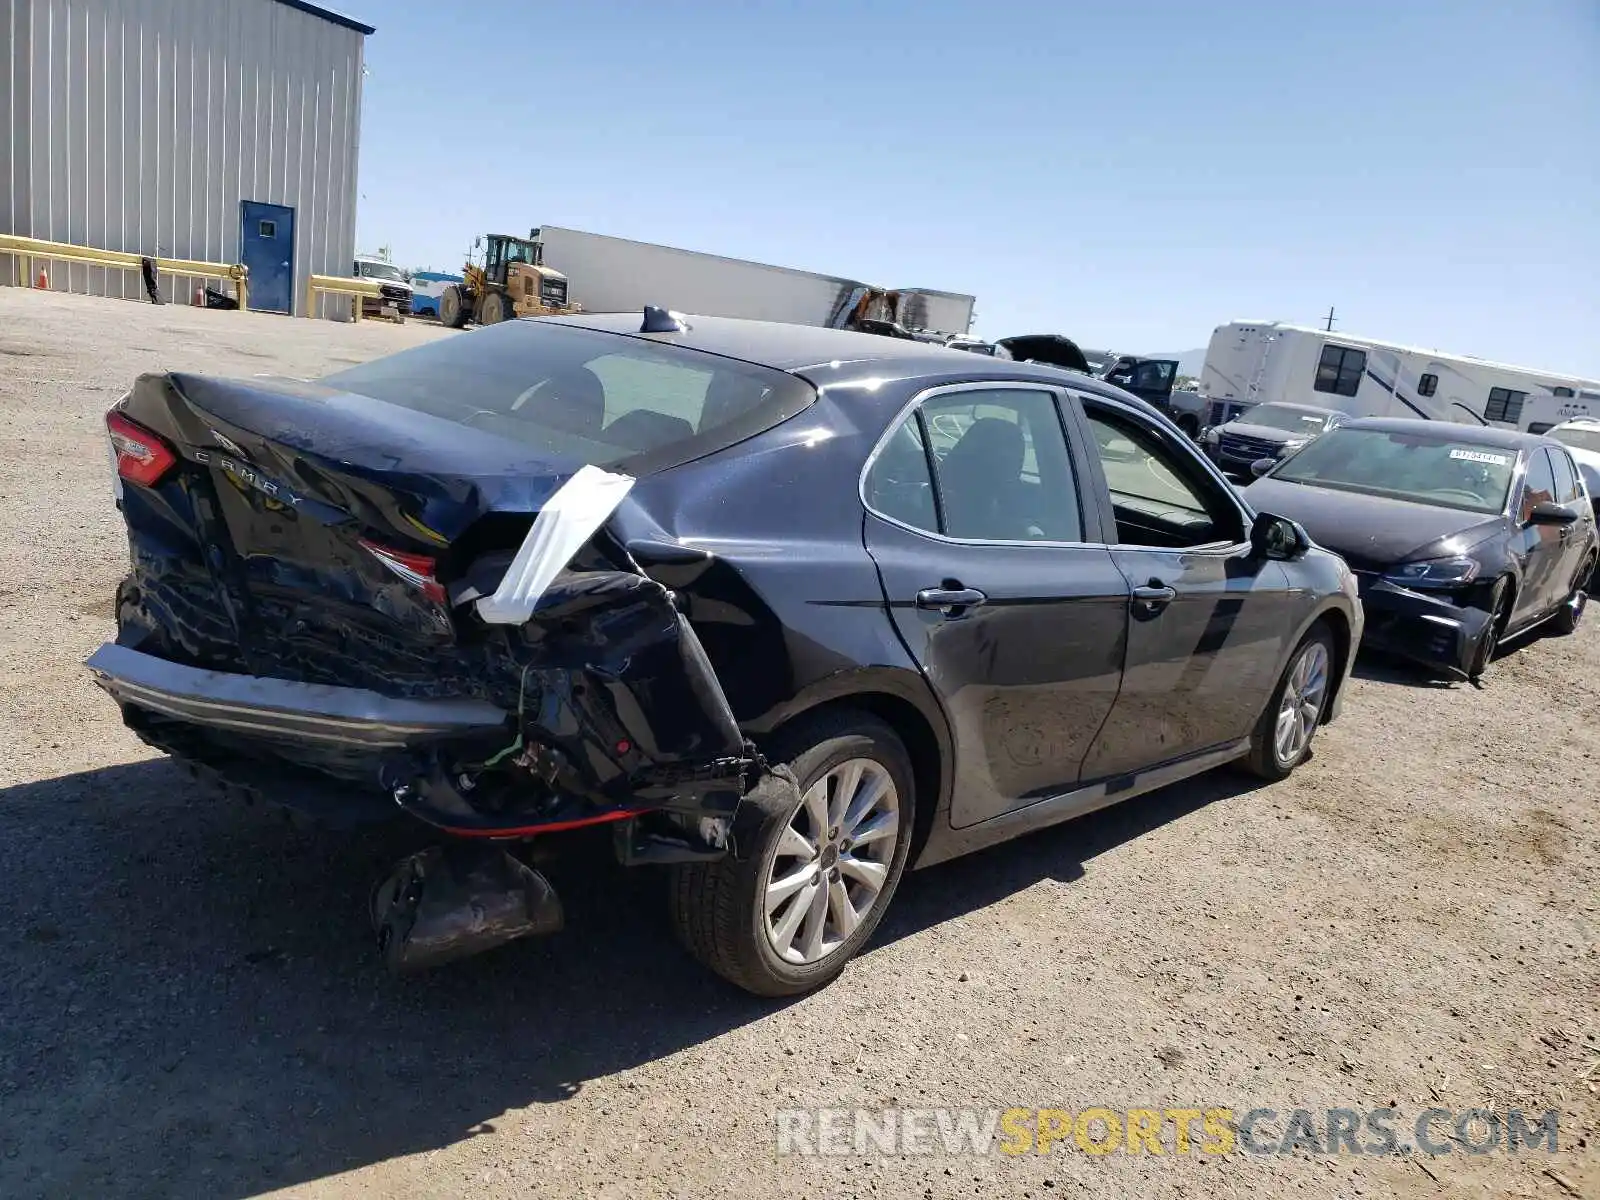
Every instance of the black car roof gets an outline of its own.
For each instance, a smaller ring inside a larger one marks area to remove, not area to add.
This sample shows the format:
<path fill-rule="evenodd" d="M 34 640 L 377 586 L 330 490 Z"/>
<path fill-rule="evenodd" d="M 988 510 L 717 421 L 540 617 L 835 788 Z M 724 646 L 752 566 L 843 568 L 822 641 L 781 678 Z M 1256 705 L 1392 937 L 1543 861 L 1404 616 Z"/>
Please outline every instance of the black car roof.
<path fill-rule="evenodd" d="M 749 319 L 683 314 L 690 328 L 684 333 L 641 333 L 642 312 L 588 313 L 539 320 L 679 345 L 795 374 L 819 366 L 857 366 L 863 379 L 888 369 L 897 375 L 941 375 L 964 371 L 979 371 L 984 375 L 1062 383 L 1064 377 L 1077 386 L 1099 383 L 1086 376 L 1046 366 L 980 356 L 932 343 L 858 332 Z M 1122 396 L 1120 389 L 1109 389 L 1109 394 Z"/>
<path fill-rule="evenodd" d="M 1489 426 L 1479 426 L 1422 419 L 1364 417 L 1345 422 L 1340 428 L 1382 430 L 1423 434 L 1431 433 L 1444 435 L 1463 442 L 1505 449 L 1522 450 L 1559 444 L 1547 436 Z"/>

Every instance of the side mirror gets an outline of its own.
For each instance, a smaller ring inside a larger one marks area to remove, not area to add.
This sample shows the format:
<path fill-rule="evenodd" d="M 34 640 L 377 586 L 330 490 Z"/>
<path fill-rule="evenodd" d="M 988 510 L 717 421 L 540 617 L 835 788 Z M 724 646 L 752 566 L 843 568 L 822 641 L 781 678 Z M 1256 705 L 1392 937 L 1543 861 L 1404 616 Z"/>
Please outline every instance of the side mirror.
<path fill-rule="evenodd" d="M 1257 514 L 1250 531 L 1250 538 L 1253 552 L 1257 558 L 1279 561 L 1295 561 L 1304 557 L 1311 545 L 1309 537 L 1299 524 L 1286 518 L 1267 513 Z"/>
<path fill-rule="evenodd" d="M 1251 461 L 1250 469 L 1253 476 L 1259 478 L 1265 475 L 1277 465 L 1277 460 L 1268 456 Z"/>
<path fill-rule="evenodd" d="M 1565 526 L 1573 523 L 1579 518 L 1576 513 L 1561 505 L 1547 500 L 1535 505 L 1530 514 L 1526 523 L 1531 526 Z"/>

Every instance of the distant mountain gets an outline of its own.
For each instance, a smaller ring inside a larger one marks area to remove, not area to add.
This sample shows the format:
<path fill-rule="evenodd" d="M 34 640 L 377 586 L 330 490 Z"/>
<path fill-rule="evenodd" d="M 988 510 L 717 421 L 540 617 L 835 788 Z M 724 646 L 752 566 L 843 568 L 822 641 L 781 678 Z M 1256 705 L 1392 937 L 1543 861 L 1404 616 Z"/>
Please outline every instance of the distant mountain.
<path fill-rule="evenodd" d="M 1199 377 L 1203 366 L 1206 352 L 1204 347 L 1196 349 L 1176 352 L 1151 352 L 1144 357 L 1159 359 L 1178 359 L 1178 374 Z"/>

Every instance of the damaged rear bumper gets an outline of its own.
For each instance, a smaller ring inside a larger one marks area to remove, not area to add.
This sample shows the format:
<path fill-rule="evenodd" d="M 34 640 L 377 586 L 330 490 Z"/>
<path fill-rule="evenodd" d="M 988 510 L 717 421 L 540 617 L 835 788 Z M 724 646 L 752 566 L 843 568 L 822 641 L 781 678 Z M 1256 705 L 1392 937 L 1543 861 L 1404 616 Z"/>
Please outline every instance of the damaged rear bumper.
<path fill-rule="evenodd" d="M 1469 675 L 1475 662 L 1479 662 L 1484 640 L 1492 636 L 1490 613 L 1479 608 L 1459 606 L 1442 597 L 1404 588 L 1378 579 L 1361 587 L 1361 600 L 1366 616 L 1363 645 L 1463 676 Z"/>
<path fill-rule="evenodd" d="M 114 643 L 106 643 L 85 661 L 96 682 L 118 701 L 198 725 L 250 735 L 295 739 L 360 750 L 401 749 L 418 737 L 474 733 L 506 728 L 508 713 L 492 704 L 466 699 L 415 700 L 390 698 L 366 689 L 306 683 L 188 667 Z"/>

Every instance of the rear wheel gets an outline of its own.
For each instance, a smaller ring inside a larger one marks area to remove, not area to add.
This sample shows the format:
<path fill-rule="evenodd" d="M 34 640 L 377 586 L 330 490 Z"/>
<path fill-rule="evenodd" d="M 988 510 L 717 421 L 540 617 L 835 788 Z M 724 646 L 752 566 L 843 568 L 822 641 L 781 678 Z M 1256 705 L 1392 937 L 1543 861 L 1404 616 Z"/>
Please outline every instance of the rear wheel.
<path fill-rule="evenodd" d="M 912 833 L 913 777 L 908 754 L 891 727 L 864 713 L 838 711 L 822 714 L 779 737 L 772 756 L 786 758 L 793 782 L 774 775 L 759 785 L 741 805 L 734 832 L 734 851 L 719 862 L 674 867 L 670 888 L 670 917 L 681 943 L 704 965 L 747 991 L 764 996 L 796 995 L 834 980 L 875 930 L 904 872 Z"/>
<path fill-rule="evenodd" d="M 1580 622 L 1588 600 L 1586 586 L 1596 570 L 1597 556 L 1591 555 L 1579 568 L 1569 592 L 1550 622 L 1551 630 L 1559 635 L 1568 635 L 1575 632 Z"/>
<path fill-rule="evenodd" d="M 1335 643 L 1325 624 L 1318 624 L 1308 633 L 1290 657 L 1273 697 L 1253 731 L 1249 753 L 1244 761 L 1247 769 L 1260 777 L 1276 781 L 1287 777 L 1309 752 L 1311 742 L 1322 719 L 1333 685 Z"/>
<path fill-rule="evenodd" d="M 457 286 L 448 286 L 442 293 L 439 300 L 438 316 L 441 323 L 447 327 L 460 329 L 466 324 L 469 309 L 463 289 Z"/>

